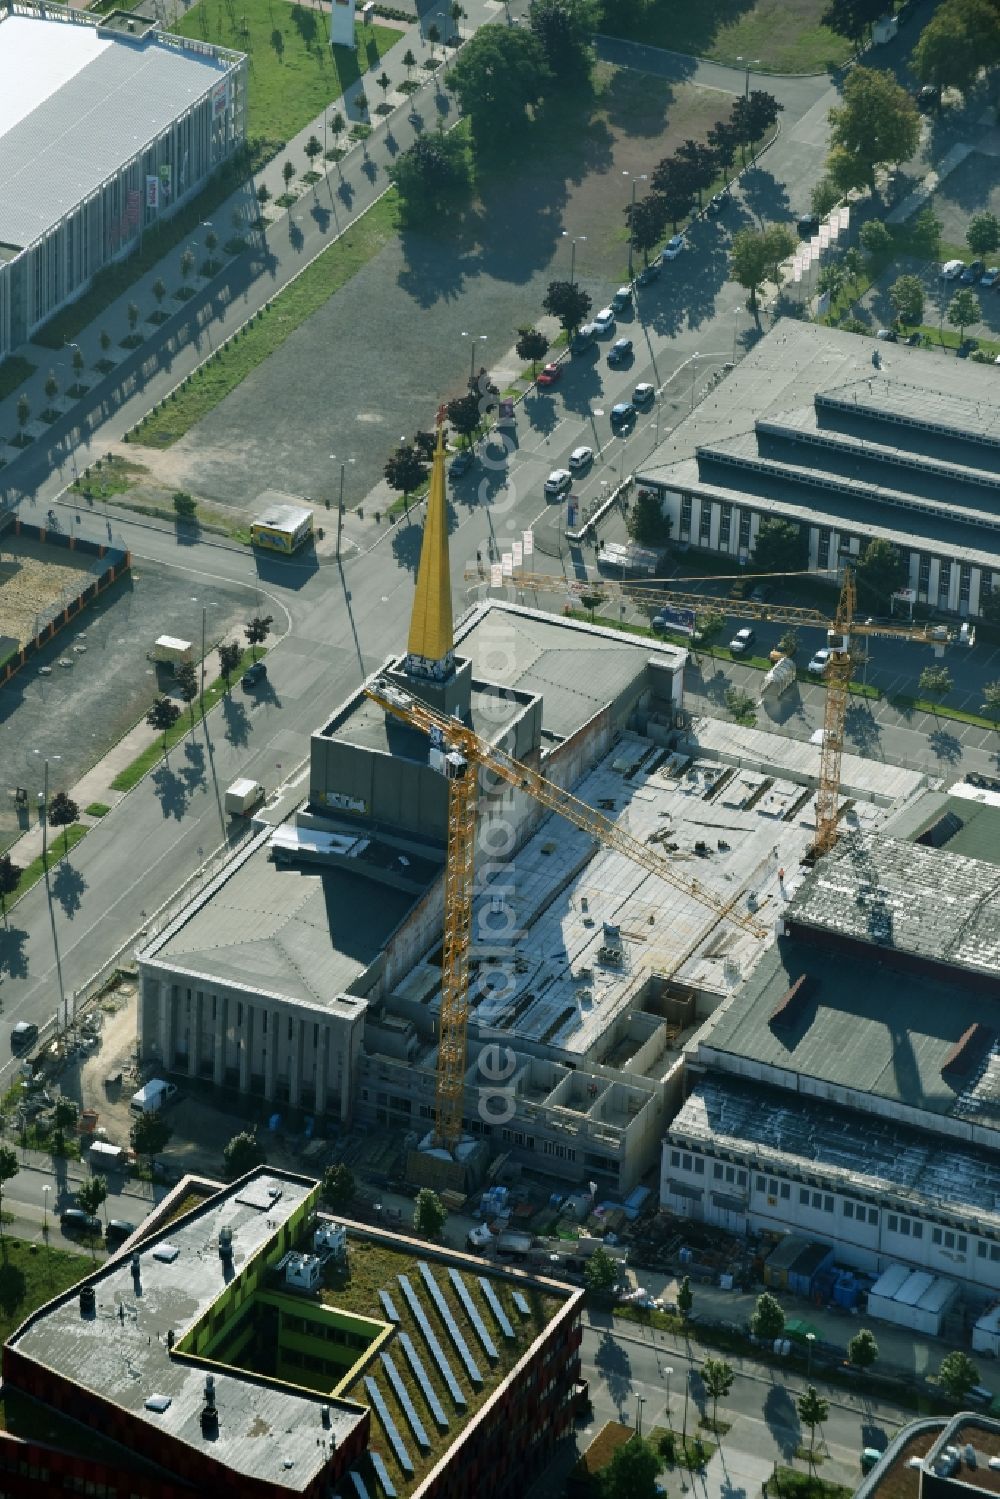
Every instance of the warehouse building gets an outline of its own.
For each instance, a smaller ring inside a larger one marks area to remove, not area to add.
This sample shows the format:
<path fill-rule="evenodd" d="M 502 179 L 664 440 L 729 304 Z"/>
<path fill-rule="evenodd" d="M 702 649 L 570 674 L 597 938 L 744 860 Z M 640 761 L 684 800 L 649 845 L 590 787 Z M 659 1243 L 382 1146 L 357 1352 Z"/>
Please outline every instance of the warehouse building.
<path fill-rule="evenodd" d="M 193 1493 L 245 1499 L 376 1499 L 457 1499 L 478 1482 L 498 1496 L 524 1491 L 571 1425 L 579 1370 L 581 1292 L 519 1271 L 488 1270 L 480 1259 L 317 1213 L 319 1183 L 279 1169 L 260 1168 L 228 1187 L 185 1178 L 117 1256 L 27 1318 L 3 1347 L 3 1391 L 16 1427 L 19 1395 L 34 1402 L 33 1432 L 46 1431 L 46 1446 L 0 1437 L 0 1486 L 10 1495 L 74 1491 L 173 1499 Z"/>
<path fill-rule="evenodd" d="M 143 233 L 189 198 L 244 141 L 246 57 L 200 41 L 165 35 L 147 18 L 121 10 L 102 15 L 24 0 L 9 0 L 0 10 L 0 359 L 22 344 L 62 306 L 81 294 L 101 268 L 135 249 Z"/>
<path fill-rule="evenodd" d="M 688 1096 L 670 1125 L 661 1159 L 661 1201 L 668 1209 L 730 1230 L 802 1234 L 835 1247 L 839 1260 L 871 1272 L 896 1262 L 956 1279 L 975 1297 L 1000 1292 L 1000 1195 L 996 1153 L 1000 1143 L 1000 1033 L 990 1012 L 1000 993 L 1000 809 L 962 782 L 951 796 L 934 792 L 910 805 L 881 832 L 850 834 L 804 878 L 788 903 L 779 940 L 744 983 L 717 1011 L 689 1050 Z M 980 857 L 953 850 L 964 844 Z"/>
<path fill-rule="evenodd" d="M 749 562 L 762 519 L 777 517 L 797 524 L 806 535 L 809 568 L 833 571 L 858 556 L 871 539 L 886 539 L 899 549 L 915 600 L 960 616 L 977 616 L 995 582 L 1000 587 L 1000 479 L 997 468 L 1000 440 L 994 369 L 967 361 L 944 360 L 902 345 L 880 345 L 825 325 L 782 319 L 678 426 L 637 472 L 637 484 L 658 494 L 676 542 Z"/>

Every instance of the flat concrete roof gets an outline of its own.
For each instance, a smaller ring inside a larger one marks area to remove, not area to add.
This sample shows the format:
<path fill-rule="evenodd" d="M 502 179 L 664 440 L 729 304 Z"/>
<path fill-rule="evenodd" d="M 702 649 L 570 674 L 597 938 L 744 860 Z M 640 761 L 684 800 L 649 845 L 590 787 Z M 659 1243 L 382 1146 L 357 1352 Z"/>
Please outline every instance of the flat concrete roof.
<path fill-rule="evenodd" d="M 495 996 L 476 990 L 477 947 L 473 946 L 472 1032 L 545 1047 L 550 1056 L 577 1062 L 592 1056 L 616 1015 L 639 1004 L 638 991 L 649 973 L 673 974 L 678 981 L 724 994 L 755 965 L 766 943 L 719 917 L 698 901 L 552 814 L 492 882 L 516 920 L 517 941 L 502 946 L 511 985 Z M 786 907 L 778 869 L 794 870 L 815 836 L 814 804 L 807 777 L 782 780 L 783 762 L 797 767 L 802 746 L 792 740 L 734 726 L 724 741 L 735 763 L 699 751 L 702 720 L 693 724 L 691 753 L 672 758 L 647 739 L 627 733 L 575 789 L 576 796 L 615 819 L 641 842 L 664 848 L 665 868 L 681 879 L 695 878 L 724 902 L 753 891 L 761 923 L 775 922 Z M 416 966 L 394 990 L 398 998 L 437 1008 L 440 1002 L 440 968 L 425 961 Z M 887 766 L 859 760 L 857 780 L 905 795 L 914 782 L 890 780 Z M 605 922 L 619 929 L 624 957 L 619 965 L 601 960 Z M 491 884 L 477 895 L 472 931 L 490 934 Z M 876 805 L 859 802 L 853 815 L 873 826 L 885 815 Z M 768 774 L 734 768 L 754 761 L 758 753 L 767 760 Z M 495 957 L 495 945 L 483 949 L 484 958 Z"/>
<path fill-rule="evenodd" d="M 0 14 L 0 241 L 25 248 L 43 235 L 225 77 L 238 56 L 173 38 L 168 44 L 153 33 L 142 38 L 105 34 L 93 23 L 22 14 Z M 174 183 L 175 195 L 183 190 L 183 184 Z"/>
<path fill-rule="evenodd" d="M 624 692 L 653 656 L 679 668 L 688 654 L 679 648 L 497 600 L 489 600 L 476 606 L 456 627 L 457 652 L 472 661 L 474 677 L 543 698 L 543 738 L 565 740 Z"/>
<path fill-rule="evenodd" d="M 783 940 L 765 954 L 740 990 L 718 1010 L 700 1040 L 699 1059 L 725 1071 L 745 1072 L 747 1062 L 775 1069 L 795 1088 L 800 1078 L 901 1104 L 932 1115 L 949 1115 L 996 1128 L 1000 1125 L 1000 1071 L 991 1054 L 972 1058 L 970 1072 L 955 1074 L 945 1066 L 967 1029 L 983 1020 L 983 996 L 918 974 L 901 975 L 876 961 L 839 953 L 833 963 L 829 952 L 801 941 Z M 787 1023 L 772 1024 L 777 1005 L 800 978 L 807 980 L 807 997 Z"/>
<path fill-rule="evenodd" d="M 88 1278 L 96 1292 L 96 1316 L 81 1315 L 78 1290 L 43 1309 L 10 1341 L 23 1354 L 179 1441 L 241 1473 L 294 1493 L 305 1488 L 329 1461 L 326 1439 L 341 1445 L 364 1417 L 362 1407 L 220 1366 L 214 1367 L 219 1432 L 208 1441 L 202 1434 L 200 1416 L 204 1401 L 205 1369 L 167 1352 L 167 1331 L 173 1328 L 176 1341 L 205 1314 L 226 1288 L 227 1271 L 217 1249 L 220 1228 L 232 1228 L 235 1271 L 274 1240 L 278 1231 L 316 1183 L 265 1169 L 224 1191 L 178 1221 L 161 1229 L 139 1247 L 141 1295 L 136 1294 L 129 1256 L 114 1260 Z M 163 1412 L 147 1411 L 145 1401 L 158 1394 L 170 1401 Z M 322 1409 L 330 1406 L 330 1427 L 323 1426 Z"/>
<path fill-rule="evenodd" d="M 992 370 L 969 361 L 948 360 L 926 350 L 876 342 L 823 325 L 783 318 L 664 441 L 641 467 L 638 478 L 757 509 L 798 516 L 804 522 L 902 539 L 908 547 L 960 552 L 964 559 L 995 566 L 1000 549 L 1000 482 L 996 474 L 1000 428 Z M 883 363 L 877 370 L 871 363 L 876 348 Z"/>
<path fill-rule="evenodd" d="M 387 714 L 362 691 L 334 718 L 320 732 L 323 736 L 341 740 L 364 749 L 393 755 L 422 764 L 428 764 L 431 745 L 426 734 Z M 471 726 L 481 737 L 490 741 L 497 739 L 524 709 L 526 703 L 516 698 L 505 700 L 481 684 L 471 690 Z"/>
<path fill-rule="evenodd" d="M 305 863 L 285 865 L 269 861 L 267 843 L 272 831 L 269 827 L 242 857 L 238 857 L 161 939 L 145 950 L 145 958 L 179 969 L 282 999 L 330 1008 L 375 959 L 420 896 L 364 877 L 362 857 L 354 869 Z M 377 879 L 379 845 L 372 840 L 365 857 L 371 856 Z M 415 878 L 421 862 L 409 854 L 408 876 Z M 438 866 L 426 865 L 428 883 L 439 871 Z"/>
<path fill-rule="evenodd" d="M 864 1194 L 884 1207 L 926 1206 L 947 1213 L 950 1220 L 972 1213 L 994 1234 L 1000 1233 L 995 1151 L 965 1147 L 872 1113 L 855 1112 L 819 1099 L 713 1074 L 697 1083 L 670 1126 L 670 1137 L 707 1150 L 726 1151 L 728 1158 L 748 1164 L 750 1169 L 787 1174 L 789 1169 L 802 1173 L 817 1168 L 842 1192 Z"/>

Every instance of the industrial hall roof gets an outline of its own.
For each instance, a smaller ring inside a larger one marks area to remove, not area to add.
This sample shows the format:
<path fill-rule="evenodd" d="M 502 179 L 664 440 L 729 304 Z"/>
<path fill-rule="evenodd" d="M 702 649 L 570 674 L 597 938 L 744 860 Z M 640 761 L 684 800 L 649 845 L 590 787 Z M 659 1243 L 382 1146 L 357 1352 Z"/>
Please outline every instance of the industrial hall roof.
<path fill-rule="evenodd" d="M 1000 992 L 1000 871 L 994 864 L 936 848 L 874 834 L 852 833 L 842 838 L 834 851 L 819 862 L 803 881 L 784 913 L 792 931 L 813 928 L 878 947 L 890 964 L 890 954 L 904 953 L 994 978 Z"/>
<path fill-rule="evenodd" d="M 85 18 L 70 20 L 40 15 L 0 13 L 0 242 L 20 249 L 32 244 L 92 194 L 222 79 L 237 57 L 206 45 L 148 34 L 141 37 L 114 35 Z"/>
<path fill-rule="evenodd" d="M 752 1073 L 804 1095 L 811 1091 L 861 1107 L 871 1107 L 870 1099 L 881 1099 L 919 1115 L 946 1116 L 1000 1132 L 1000 1061 L 997 1032 L 983 1024 L 983 995 L 917 973 L 899 974 L 870 956 L 838 953 L 834 963 L 829 952 L 806 941 L 783 939 L 762 955 L 746 982 L 722 1004 L 698 1044 L 697 1063 L 732 1074 Z"/>
<path fill-rule="evenodd" d="M 870 340 L 829 327 L 783 319 L 657 448 L 640 470 L 639 479 L 849 532 L 889 536 L 916 549 L 955 550 L 986 567 L 1000 563 L 1000 419 L 992 372 L 967 361 L 947 361 L 899 344 L 876 345 Z"/>

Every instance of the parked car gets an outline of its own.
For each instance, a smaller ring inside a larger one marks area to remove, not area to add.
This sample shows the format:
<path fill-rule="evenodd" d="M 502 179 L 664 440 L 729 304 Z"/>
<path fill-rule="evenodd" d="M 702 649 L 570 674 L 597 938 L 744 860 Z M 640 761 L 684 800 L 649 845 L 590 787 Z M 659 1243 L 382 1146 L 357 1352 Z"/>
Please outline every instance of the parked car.
<path fill-rule="evenodd" d="M 553 385 L 558 382 L 561 376 L 561 366 L 553 362 L 548 362 L 539 373 L 536 380 L 536 385 L 545 387 Z"/>
<path fill-rule="evenodd" d="M 611 424 L 613 429 L 621 428 L 634 422 L 636 415 L 635 407 L 629 402 L 621 402 L 614 405 L 611 410 L 610 417 Z"/>
<path fill-rule="evenodd" d="M 625 338 L 620 338 L 615 340 L 608 352 L 607 359 L 608 366 L 618 367 L 630 362 L 633 356 L 633 343 L 631 339 Z"/>
<path fill-rule="evenodd" d="M 685 247 L 685 242 L 683 234 L 675 234 L 668 242 L 661 253 L 661 260 L 665 262 L 671 261 L 677 258 Z"/>
<path fill-rule="evenodd" d="M 819 676 L 823 675 L 830 660 L 832 652 L 827 648 L 822 648 L 817 650 L 810 660 L 807 669 L 810 674 Z"/>
<path fill-rule="evenodd" d="M 975 284 L 984 273 L 986 268 L 983 260 L 977 259 L 970 262 L 960 274 L 959 279 L 961 284 L 971 285 Z"/>
<path fill-rule="evenodd" d="M 105 1238 L 109 1248 L 116 1247 L 125 1242 L 135 1231 L 136 1225 L 130 1221 L 119 1219 L 110 1219 L 105 1230 Z"/>
<path fill-rule="evenodd" d="M 616 292 L 612 298 L 610 305 L 613 311 L 617 314 L 623 312 L 632 306 L 632 290 L 630 285 L 622 285 Z"/>
<path fill-rule="evenodd" d="M 592 448 L 585 446 L 580 446 L 572 451 L 568 461 L 569 469 L 574 472 L 584 469 L 592 463 L 594 454 Z"/>
<path fill-rule="evenodd" d="M 22 1021 L 16 1023 L 11 1032 L 11 1047 L 13 1051 L 22 1051 L 30 1047 L 38 1037 L 38 1028 L 37 1024 Z"/>
<path fill-rule="evenodd" d="M 98 1216 L 86 1212 L 79 1208 L 67 1208 L 60 1214 L 60 1222 L 63 1232 L 70 1234 L 101 1234 L 101 1222 Z"/>
<path fill-rule="evenodd" d="M 736 655 L 740 655 L 748 653 L 755 642 L 755 633 L 751 628 L 745 627 L 740 629 L 729 643 L 729 650 Z"/>
<path fill-rule="evenodd" d="M 567 469 L 556 469 L 551 472 L 544 483 L 544 493 L 548 496 L 559 496 L 569 489 L 572 481 L 572 476 Z"/>
<path fill-rule="evenodd" d="M 797 229 L 801 238 L 805 239 L 809 239 L 818 234 L 820 223 L 819 215 L 814 214 L 808 214 L 800 217 L 797 222 Z"/>
<path fill-rule="evenodd" d="M 766 583 L 762 583 L 753 588 L 750 594 L 750 600 L 755 603 L 763 604 L 771 598 L 773 591 L 772 586 Z"/>
<path fill-rule="evenodd" d="M 941 97 L 941 88 L 933 85 L 926 85 L 921 87 L 916 91 L 915 100 L 918 110 L 926 112 L 939 106 Z"/>
<path fill-rule="evenodd" d="M 716 217 L 722 212 L 726 205 L 727 194 L 723 193 L 714 194 L 706 206 L 705 213 L 710 217 Z"/>
<path fill-rule="evenodd" d="M 262 660 L 252 664 L 241 677 L 241 685 L 244 690 L 250 690 L 267 677 L 266 665 Z"/>
<path fill-rule="evenodd" d="M 615 325 L 615 315 L 613 310 L 609 305 L 597 312 L 592 320 L 598 335 L 613 332 Z"/>
<path fill-rule="evenodd" d="M 655 388 L 652 384 L 646 382 L 642 382 L 635 387 L 632 396 L 632 404 L 637 408 L 643 408 L 653 401 L 656 393 Z"/>
<path fill-rule="evenodd" d="M 905 338 L 904 342 L 907 346 L 916 347 L 922 343 L 923 339 L 923 333 L 916 331 Z"/>
<path fill-rule="evenodd" d="M 990 267 L 985 271 L 980 280 L 980 285 L 985 288 L 995 288 L 1000 281 L 1000 267 Z"/>
<path fill-rule="evenodd" d="M 661 273 L 661 268 L 658 262 L 653 262 L 643 267 L 636 279 L 637 285 L 642 286 L 648 285 L 658 279 Z"/>
<path fill-rule="evenodd" d="M 474 455 L 470 449 L 462 449 L 453 458 L 449 468 L 450 475 L 454 478 L 459 477 L 467 472 L 473 465 Z"/>
<path fill-rule="evenodd" d="M 964 261 L 956 258 L 948 261 L 943 264 L 940 271 L 941 278 L 947 280 L 953 280 L 960 277 L 965 267 Z"/>
<path fill-rule="evenodd" d="M 876 334 L 876 338 L 883 341 L 898 342 L 898 336 L 895 330 L 891 328 L 882 327 L 877 330 Z"/>

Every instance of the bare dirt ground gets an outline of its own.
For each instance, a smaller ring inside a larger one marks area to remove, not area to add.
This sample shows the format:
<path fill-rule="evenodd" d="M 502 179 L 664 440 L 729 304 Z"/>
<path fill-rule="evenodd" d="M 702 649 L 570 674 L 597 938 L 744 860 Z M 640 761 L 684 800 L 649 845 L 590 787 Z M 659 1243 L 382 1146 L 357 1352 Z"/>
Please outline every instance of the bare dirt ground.
<path fill-rule="evenodd" d="M 94 569 L 91 561 L 82 561 L 62 547 L 55 547 L 8 533 L 0 543 L 0 618 L 2 633 L 16 638 L 22 646 L 36 635 L 36 626 L 46 622 L 65 602 L 74 597 L 86 586 Z"/>

